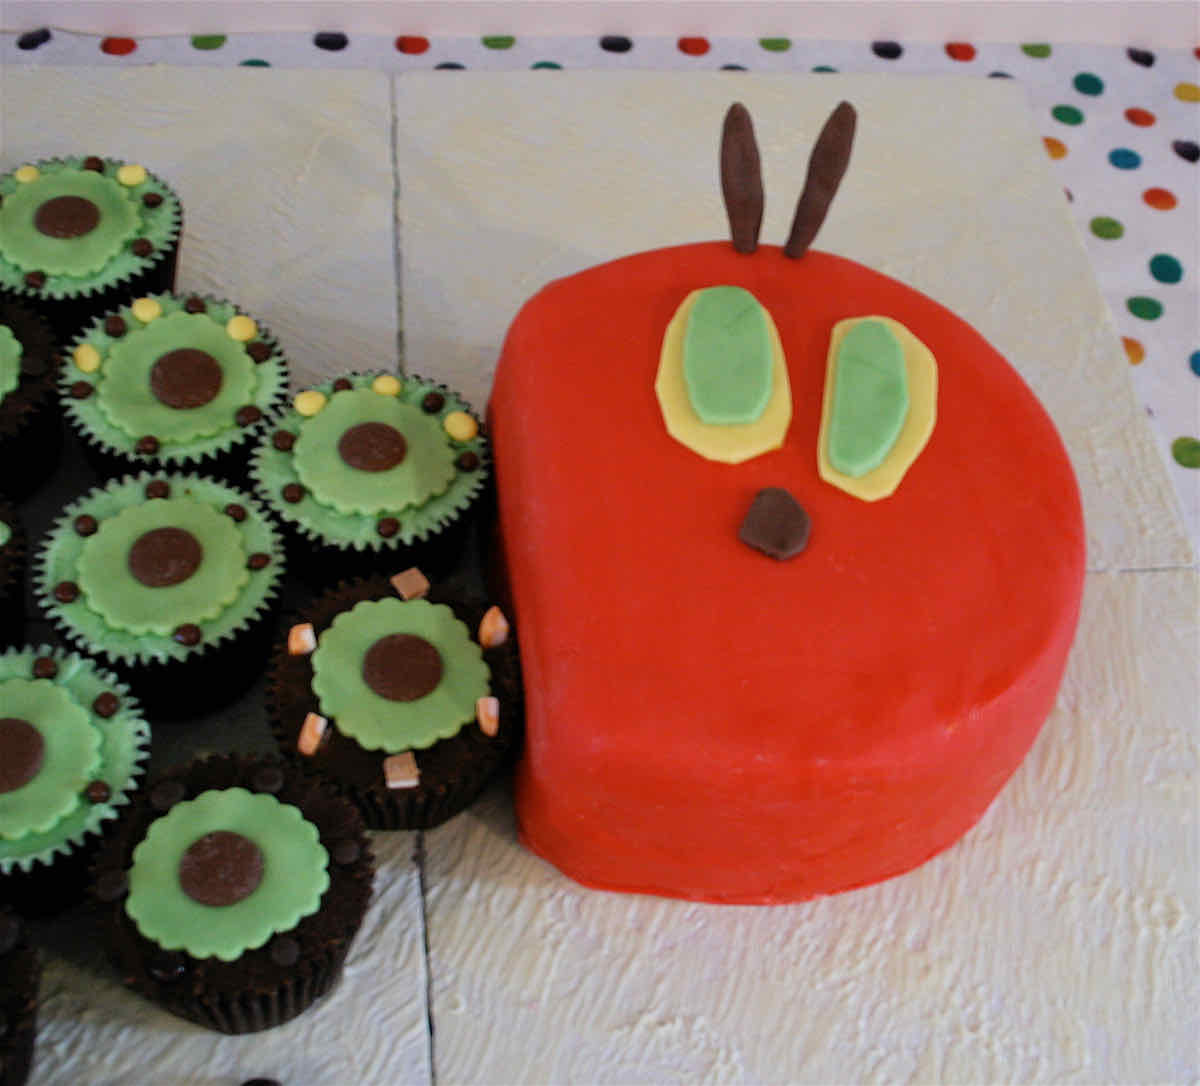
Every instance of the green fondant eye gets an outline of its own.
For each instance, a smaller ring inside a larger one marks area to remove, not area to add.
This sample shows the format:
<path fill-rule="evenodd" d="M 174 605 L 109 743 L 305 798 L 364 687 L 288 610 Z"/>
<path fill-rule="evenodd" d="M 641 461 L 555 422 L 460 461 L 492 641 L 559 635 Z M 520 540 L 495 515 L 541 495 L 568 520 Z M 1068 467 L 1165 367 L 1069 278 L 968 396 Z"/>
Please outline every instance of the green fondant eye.
<path fill-rule="evenodd" d="M 690 312 L 683 344 L 683 370 L 691 406 L 703 423 L 724 425 L 752 423 L 762 415 L 771 394 L 773 354 L 765 310 L 750 292 L 740 287 L 718 286 L 699 291 Z"/>
<path fill-rule="evenodd" d="M 836 356 L 832 415 L 829 433 L 828 458 L 835 469 L 851 477 L 861 477 L 881 464 L 895 443 L 909 410 L 908 382 L 903 350 L 899 341 L 887 327 L 878 321 L 861 321 L 845 334 Z"/>

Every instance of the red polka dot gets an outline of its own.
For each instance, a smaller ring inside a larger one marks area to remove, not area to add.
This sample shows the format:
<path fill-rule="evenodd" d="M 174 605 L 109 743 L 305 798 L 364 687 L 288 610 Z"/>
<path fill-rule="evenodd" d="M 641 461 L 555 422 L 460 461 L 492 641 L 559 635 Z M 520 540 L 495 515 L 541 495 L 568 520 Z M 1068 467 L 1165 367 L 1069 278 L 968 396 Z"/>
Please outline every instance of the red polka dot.
<path fill-rule="evenodd" d="M 1149 127 L 1156 123 L 1156 117 L 1151 111 L 1136 107 L 1125 110 L 1125 117 L 1130 123 L 1140 127 Z"/>
<path fill-rule="evenodd" d="M 1143 194 L 1143 199 L 1146 204 L 1157 210 L 1171 210 L 1177 205 L 1177 199 L 1170 191 L 1159 187 L 1155 187 L 1146 190 Z"/>
<path fill-rule="evenodd" d="M 962 42 L 952 42 L 945 45 L 945 50 L 948 56 L 955 61 L 965 62 L 973 60 L 976 55 L 976 50 L 974 46 L 968 43 Z"/>
<path fill-rule="evenodd" d="M 422 54 L 429 49 L 430 44 L 427 38 L 420 36 L 405 36 L 395 38 L 395 49 L 405 54 L 412 55 Z"/>
<path fill-rule="evenodd" d="M 135 51 L 137 47 L 136 41 L 130 38 L 122 37 L 106 37 L 102 40 L 100 48 L 102 52 L 108 55 L 121 56 L 127 55 Z"/>
<path fill-rule="evenodd" d="M 677 45 L 679 50 L 686 55 L 695 56 L 705 55 L 710 50 L 710 45 L 707 39 L 703 37 L 682 37 L 678 39 Z"/>

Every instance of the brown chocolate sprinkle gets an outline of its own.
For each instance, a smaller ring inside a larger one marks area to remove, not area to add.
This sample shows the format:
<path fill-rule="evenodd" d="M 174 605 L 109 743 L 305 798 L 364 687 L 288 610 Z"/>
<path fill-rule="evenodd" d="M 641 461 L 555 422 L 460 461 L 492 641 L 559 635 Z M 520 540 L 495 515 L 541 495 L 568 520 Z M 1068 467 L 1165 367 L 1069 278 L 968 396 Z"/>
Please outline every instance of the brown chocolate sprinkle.
<path fill-rule="evenodd" d="M 225 506 L 223 512 L 233 520 L 238 523 L 244 522 L 247 516 L 247 511 L 242 505 L 235 503 L 230 503 Z"/>
<path fill-rule="evenodd" d="M 6 717 L 0 719 L 0 794 L 8 793 L 21 788 L 36 777 L 44 762 L 45 748 L 43 736 L 32 724 L 22 718 Z"/>
<path fill-rule="evenodd" d="M 183 800 L 186 794 L 186 790 L 182 782 L 176 779 L 169 779 L 160 782 L 152 788 L 149 794 L 150 804 L 157 810 L 164 813 L 168 811 L 176 804 Z"/>
<path fill-rule="evenodd" d="M 93 535 L 98 530 L 98 522 L 94 516 L 87 514 L 83 514 L 76 518 L 73 525 L 75 531 L 79 536 L 86 537 Z"/>
<path fill-rule="evenodd" d="M 289 503 L 294 504 L 298 503 L 303 500 L 305 493 L 304 487 L 297 483 L 289 483 L 284 486 L 282 490 L 282 498 Z"/>
<path fill-rule="evenodd" d="M 809 161 L 807 174 L 788 239 L 783 250 L 785 256 L 799 258 L 804 255 L 822 225 L 848 165 L 856 127 L 856 112 L 850 103 L 843 101 L 835 109 L 825 123 L 814 145 Z"/>
<path fill-rule="evenodd" d="M 178 877 L 180 887 L 187 896 L 201 904 L 217 907 L 233 905 L 250 896 L 261 883 L 265 859 L 258 845 L 241 834 L 225 830 L 217 830 L 201 836 L 186 849 L 179 862 Z"/>
<path fill-rule="evenodd" d="M 474 451 L 468 450 L 460 454 L 455 461 L 456 465 L 460 470 L 467 471 L 473 471 L 477 469 L 480 463 L 480 458 Z"/>
<path fill-rule="evenodd" d="M 170 493 L 170 485 L 164 480 L 153 480 L 147 484 L 144 491 L 145 495 L 148 499 L 164 499 L 169 497 Z"/>
<path fill-rule="evenodd" d="M 88 801 L 94 804 L 106 803 L 111 797 L 112 791 L 108 783 L 100 779 L 94 779 L 87 786 L 84 794 Z"/>
<path fill-rule="evenodd" d="M 774 487 L 759 490 L 739 527 L 739 541 L 781 562 L 798 554 L 806 547 L 810 530 L 810 519 L 806 511 L 786 489 Z"/>
<path fill-rule="evenodd" d="M 340 391 L 351 390 L 353 387 L 353 383 L 347 378 L 343 377 L 335 380 L 332 385 L 333 392 Z"/>
<path fill-rule="evenodd" d="M 145 435 L 138 439 L 135 445 L 135 454 L 152 456 L 158 452 L 160 445 L 159 440 L 153 435 Z"/>
<path fill-rule="evenodd" d="M 26 286 L 36 289 L 40 289 L 45 285 L 46 279 L 45 273 L 41 271 L 35 270 L 25 274 L 24 279 Z"/>
<path fill-rule="evenodd" d="M 252 780 L 252 787 L 255 792 L 274 794 L 278 793 L 284 784 L 284 774 L 278 766 L 265 766 L 258 769 L 255 773 Z"/>
<path fill-rule="evenodd" d="M 147 970 L 151 978 L 161 983 L 178 982 L 187 972 L 187 962 L 183 953 L 176 951 L 159 951 L 151 956 L 147 965 Z"/>
<path fill-rule="evenodd" d="M 80 591 L 78 584 L 70 581 L 62 581 L 55 586 L 53 594 L 56 600 L 61 603 L 68 604 L 73 602 L 79 597 Z"/>
<path fill-rule="evenodd" d="M 235 415 L 235 421 L 237 425 L 245 427 L 253 424 L 262 419 L 262 412 L 256 405 L 248 404 L 239 408 Z"/>
<path fill-rule="evenodd" d="M 392 538 L 398 533 L 400 526 L 399 520 L 394 517 L 384 517 L 377 522 L 376 529 L 378 534 L 383 538 Z"/>
<path fill-rule="evenodd" d="M 288 452 L 293 448 L 296 440 L 296 435 L 288 431 L 280 430 L 274 433 L 272 437 L 272 443 L 275 449 L 282 452 Z"/>
<path fill-rule="evenodd" d="M 247 561 L 247 568 L 254 571 L 264 570 L 271 560 L 268 554 L 261 552 L 257 552 L 250 555 Z"/>
<path fill-rule="evenodd" d="M 206 304 L 203 298 L 193 295 L 188 298 L 184 304 L 185 311 L 190 314 L 201 314 L 206 312 Z"/>
<path fill-rule="evenodd" d="M 130 573 L 140 584 L 153 588 L 174 586 L 188 580 L 198 569 L 204 557 L 203 547 L 193 534 L 183 529 L 169 526 L 144 532 L 128 550 L 127 565 Z"/>
<path fill-rule="evenodd" d="M 104 161 L 98 156 L 92 155 L 85 158 L 82 169 L 97 172 L 103 172 L 104 168 Z"/>
<path fill-rule="evenodd" d="M 111 718 L 120 707 L 120 699 L 112 691 L 105 691 L 98 695 L 92 703 L 92 709 L 95 714 L 105 719 Z"/>
<path fill-rule="evenodd" d="M 172 636 L 177 643 L 186 647 L 193 647 L 201 642 L 202 632 L 197 624 L 183 624 L 174 630 Z"/>
<path fill-rule="evenodd" d="M 131 244 L 131 250 L 134 255 L 144 258 L 150 256 L 153 252 L 153 245 L 149 239 L 145 238 L 137 238 Z"/>
<path fill-rule="evenodd" d="M 149 374 L 150 389 L 157 400 L 170 408 L 183 410 L 197 408 L 208 404 L 219 394 L 223 381 L 223 372 L 219 361 L 205 351 L 193 348 L 180 348 L 164 354 L 156 360 Z"/>
<path fill-rule="evenodd" d="M 362 667 L 362 679 L 373 692 L 390 701 L 403 702 L 415 701 L 436 689 L 443 675 L 444 665 L 438 648 L 423 638 L 414 635 L 397 633 L 385 636 L 374 642 L 364 655 Z"/>
<path fill-rule="evenodd" d="M 123 898 L 128 894 L 129 888 L 128 874 L 124 870 L 116 869 L 111 869 L 102 872 L 98 875 L 93 886 L 94 895 L 99 901 L 107 903 L 115 902 Z"/>
<path fill-rule="evenodd" d="M 269 952 L 272 959 L 277 965 L 287 968 L 295 965 L 300 956 L 300 947 L 298 942 L 290 936 L 279 936 L 272 940 Z"/>
<path fill-rule="evenodd" d="M 158 208 L 163 202 L 163 196 L 157 192 L 149 191 L 143 194 L 142 199 L 143 205 L 149 208 Z"/>
<path fill-rule="evenodd" d="M 361 849 L 359 843 L 350 839 L 342 839 L 332 846 L 330 853 L 335 863 L 345 866 L 355 863 L 361 857 Z"/>
<path fill-rule="evenodd" d="M 42 234 L 53 239 L 71 239 L 85 236 L 96 228 L 100 221 L 100 210 L 94 202 L 80 196 L 62 195 L 43 202 L 34 213 L 34 226 Z"/>
<path fill-rule="evenodd" d="M 122 317 L 118 314 L 111 314 L 106 317 L 104 326 L 106 334 L 114 338 L 121 338 L 126 332 L 127 328 L 126 323 Z"/>
<path fill-rule="evenodd" d="M 94 392 L 94 387 L 91 383 L 81 380 L 71 384 L 69 391 L 72 398 L 79 400 L 88 398 Z"/>
<path fill-rule="evenodd" d="M 272 352 L 270 345 L 260 340 L 256 340 L 247 345 L 246 350 L 251 359 L 258 364 L 266 361 L 271 356 Z"/>
<path fill-rule="evenodd" d="M 722 194 L 730 226 L 732 245 L 738 253 L 756 252 L 763 215 L 764 199 L 760 157 L 749 112 L 742 103 L 734 103 L 728 110 L 724 119 L 720 152 L 720 170 Z"/>
<path fill-rule="evenodd" d="M 430 391 L 423 399 L 421 404 L 422 408 L 426 413 L 433 414 L 439 412 L 445 404 L 445 397 L 440 393 L 436 391 Z"/>
<path fill-rule="evenodd" d="M 349 427 L 340 437 L 337 448 L 342 461 L 354 470 L 375 473 L 389 470 L 402 462 L 407 454 L 407 443 L 402 433 L 386 423 L 375 421 L 369 421 Z"/>
<path fill-rule="evenodd" d="M 35 659 L 32 670 L 33 677 L 40 679 L 50 679 L 55 677 L 58 672 L 58 664 L 53 658 L 44 656 Z"/>

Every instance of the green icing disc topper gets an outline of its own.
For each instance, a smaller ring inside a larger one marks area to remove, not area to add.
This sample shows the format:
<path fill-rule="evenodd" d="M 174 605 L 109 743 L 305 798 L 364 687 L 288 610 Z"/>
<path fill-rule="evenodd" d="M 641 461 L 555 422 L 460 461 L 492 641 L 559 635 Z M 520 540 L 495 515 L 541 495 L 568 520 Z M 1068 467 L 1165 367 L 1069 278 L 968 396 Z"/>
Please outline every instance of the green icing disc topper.
<path fill-rule="evenodd" d="M 745 424 L 755 422 L 766 408 L 772 389 L 772 346 L 765 311 L 756 298 L 742 287 L 717 286 L 700 291 L 689 314 L 683 345 L 683 373 L 690 403 L 701 421 L 708 424 Z"/>
<path fill-rule="evenodd" d="M 0 402 L 18 386 L 20 375 L 20 365 L 23 353 L 22 345 L 7 325 L 0 324 Z"/>
<path fill-rule="evenodd" d="M 830 462 L 839 472 L 856 478 L 865 475 L 883 462 L 899 436 L 909 410 L 907 372 L 902 345 L 889 328 L 877 321 L 862 321 L 851 328 L 842 340 L 835 361 L 834 393 L 827 453 Z"/>

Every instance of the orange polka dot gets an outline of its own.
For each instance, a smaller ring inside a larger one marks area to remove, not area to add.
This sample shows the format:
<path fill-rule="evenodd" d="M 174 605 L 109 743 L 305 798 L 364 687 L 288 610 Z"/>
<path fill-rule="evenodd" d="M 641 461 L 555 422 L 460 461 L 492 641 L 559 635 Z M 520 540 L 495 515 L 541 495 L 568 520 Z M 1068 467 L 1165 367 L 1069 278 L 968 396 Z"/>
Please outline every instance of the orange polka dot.
<path fill-rule="evenodd" d="M 1125 117 L 1130 123 L 1140 127 L 1148 127 L 1153 125 L 1157 121 L 1155 116 L 1151 111 L 1136 107 L 1125 110 Z"/>
<path fill-rule="evenodd" d="M 1181 82 L 1175 86 L 1173 93 L 1175 97 L 1181 101 L 1190 102 L 1200 102 L 1200 86 L 1194 83 L 1186 82 Z"/>
<path fill-rule="evenodd" d="M 1157 210 L 1172 210 L 1177 204 L 1177 199 L 1170 191 L 1157 187 L 1146 190 L 1143 194 L 1143 200 L 1149 206 Z"/>
<path fill-rule="evenodd" d="M 102 40 L 100 48 L 106 55 L 123 56 L 136 51 L 137 45 L 133 39 L 125 37 L 106 37 Z"/>
<path fill-rule="evenodd" d="M 1122 337 L 1122 341 L 1128 360 L 1131 365 L 1138 365 L 1144 360 L 1145 352 L 1143 345 L 1137 340 L 1129 337 Z"/>
<path fill-rule="evenodd" d="M 1067 148 L 1060 140 L 1050 137 L 1044 137 L 1043 142 L 1047 152 L 1052 159 L 1060 159 L 1066 156 L 1068 152 Z"/>

